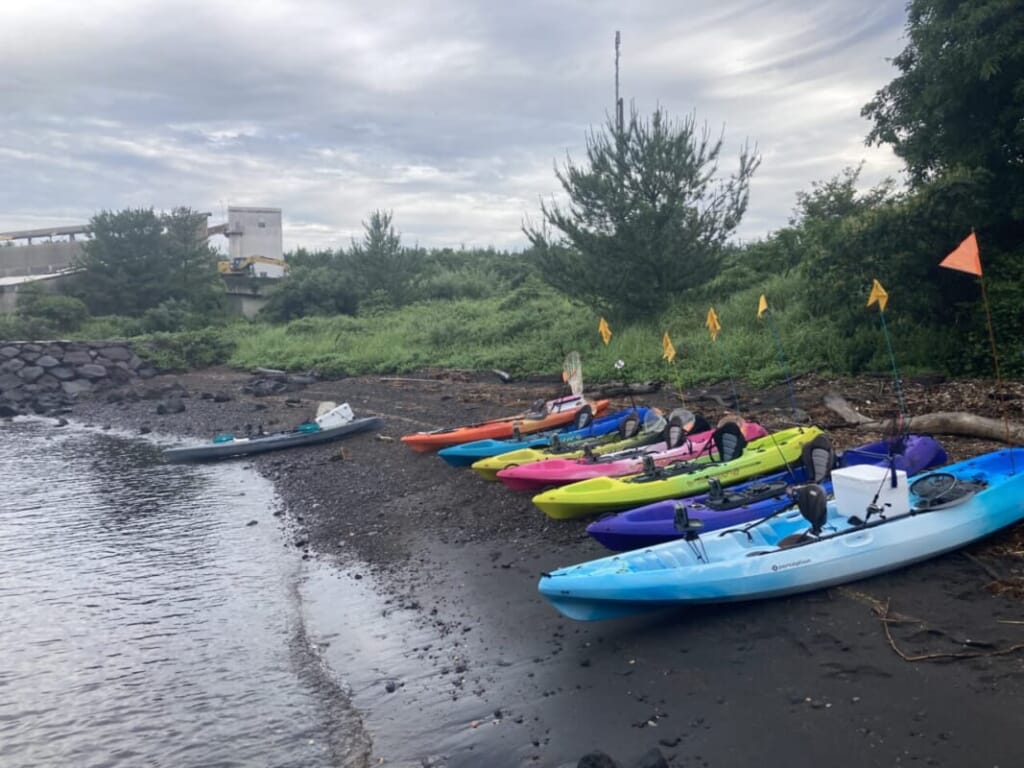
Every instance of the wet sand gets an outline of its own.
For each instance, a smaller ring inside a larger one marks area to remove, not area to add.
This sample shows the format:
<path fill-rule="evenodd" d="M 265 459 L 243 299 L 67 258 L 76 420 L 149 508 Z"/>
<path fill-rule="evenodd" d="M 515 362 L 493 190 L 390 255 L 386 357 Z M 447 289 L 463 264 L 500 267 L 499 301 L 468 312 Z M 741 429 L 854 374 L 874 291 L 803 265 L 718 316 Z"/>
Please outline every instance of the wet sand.
<path fill-rule="evenodd" d="M 183 386 L 186 412 L 160 416 L 153 399 L 82 403 L 73 417 L 202 438 L 260 423 L 267 429 L 288 429 L 310 415 L 318 400 L 348 401 L 359 415 L 382 414 L 386 427 L 333 444 L 263 455 L 252 463 L 274 483 L 286 504 L 289 540 L 322 564 L 307 586 L 307 599 L 331 606 L 308 632 L 332 668 L 354 670 L 348 683 L 373 743 L 366 762 L 408 766 L 563 766 L 598 748 L 628 767 L 654 747 L 674 766 L 906 765 L 1009 766 L 1024 764 L 1024 740 L 1016 730 L 1024 685 L 1024 653 L 1010 650 L 1024 641 L 1024 605 L 1012 591 L 990 589 L 993 573 L 1020 576 L 1019 533 L 1005 533 L 971 549 L 887 575 L 806 595 L 755 603 L 673 610 L 609 622 L 577 623 L 560 616 L 536 591 L 542 571 L 608 553 L 584 533 L 585 521 L 550 521 L 523 496 L 427 454 L 413 454 L 397 438 L 409 432 L 476 421 L 520 410 L 537 397 L 557 394 L 556 382 L 503 385 L 480 376 L 438 381 L 358 378 L 319 382 L 295 392 L 259 398 L 239 393 L 248 376 L 224 370 L 149 381 L 148 395 Z M 785 425 L 789 410 L 777 393 L 746 394 L 743 415 L 772 429 Z M 941 439 L 954 460 L 997 446 L 979 441 Z M 688 392 L 686 406 L 716 419 L 723 411 L 713 391 L 704 398 Z M 816 385 L 796 389 L 817 424 L 827 420 Z M 838 428 L 830 432 L 840 448 L 876 437 Z M 678 396 L 664 391 L 641 400 L 667 408 L 678 403 Z M 216 391 L 233 399 L 215 403 Z M 939 392 L 921 392 L 931 402 Z"/>

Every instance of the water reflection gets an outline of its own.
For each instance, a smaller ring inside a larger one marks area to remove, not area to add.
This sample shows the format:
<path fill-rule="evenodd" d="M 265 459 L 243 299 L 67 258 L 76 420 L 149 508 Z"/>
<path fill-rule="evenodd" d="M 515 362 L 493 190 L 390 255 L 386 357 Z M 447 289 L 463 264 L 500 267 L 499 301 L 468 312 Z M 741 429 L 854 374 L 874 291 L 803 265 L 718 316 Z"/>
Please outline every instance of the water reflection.
<path fill-rule="evenodd" d="M 7 766 L 54 765 L 266 765 L 285 766 L 354 765 L 361 737 L 358 722 L 308 649 L 296 596 L 303 565 L 295 552 L 284 548 L 273 513 L 276 503 L 270 484 L 240 463 L 198 467 L 162 464 L 156 446 L 122 436 L 36 424 L 0 424 L 0 472 L 5 480 L 0 500 L 0 639 L 5 657 L 0 669 L 0 764 Z"/>

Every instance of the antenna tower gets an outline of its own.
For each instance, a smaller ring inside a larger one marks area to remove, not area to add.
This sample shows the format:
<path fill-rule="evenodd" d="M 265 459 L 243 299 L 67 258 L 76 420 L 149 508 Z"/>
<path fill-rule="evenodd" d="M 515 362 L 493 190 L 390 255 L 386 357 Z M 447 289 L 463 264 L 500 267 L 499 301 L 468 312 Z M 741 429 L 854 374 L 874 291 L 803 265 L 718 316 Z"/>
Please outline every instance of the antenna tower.
<path fill-rule="evenodd" d="M 619 134 L 623 132 L 623 105 L 619 93 L 619 69 L 620 47 L 621 36 L 620 31 L 616 31 L 615 36 L 615 103 L 616 127 Z"/>

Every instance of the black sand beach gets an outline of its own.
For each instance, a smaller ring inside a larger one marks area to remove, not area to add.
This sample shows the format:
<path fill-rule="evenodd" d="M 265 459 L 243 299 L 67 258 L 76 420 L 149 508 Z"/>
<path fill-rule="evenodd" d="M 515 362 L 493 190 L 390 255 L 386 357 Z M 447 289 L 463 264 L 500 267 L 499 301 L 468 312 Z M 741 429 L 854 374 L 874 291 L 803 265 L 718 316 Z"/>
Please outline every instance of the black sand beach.
<path fill-rule="evenodd" d="M 71 417 L 78 421 L 206 439 L 219 432 L 244 432 L 247 425 L 284 430 L 311 416 L 319 400 L 348 401 L 358 415 L 384 415 L 384 429 L 326 445 L 267 454 L 252 461 L 275 485 L 284 502 L 288 543 L 339 569 L 338 623 L 321 639 L 325 656 L 338 652 L 368 670 L 354 688 L 373 745 L 345 765 L 472 766 L 574 766 L 584 754 L 600 749 L 626 767 L 659 754 L 671 766 L 895 766 L 1014 766 L 1024 764 L 1024 739 L 1018 731 L 1024 682 L 1024 613 L 1019 584 L 1024 571 L 1024 534 L 1019 527 L 973 547 L 918 566 L 838 588 L 765 602 L 672 611 L 617 621 L 581 624 L 563 618 L 538 595 L 536 581 L 544 570 L 607 554 L 584 533 L 585 521 L 550 521 L 523 496 L 427 454 L 413 454 L 397 439 L 408 432 L 472 422 L 521 410 L 535 398 L 559 394 L 557 381 L 503 384 L 490 374 L 352 378 L 316 382 L 277 394 L 256 397 L 241 390 L 252 378 L 241 372 L 215 370 L 160 377 L 115 395 L 76 404 Z M 822 405 L 822 396 L 834 389 L 867 415 L 888 416 L 897 409 L 887 380 L 832 382 L 809 377 L 795 383 L 798 405 L 843 448 L 879 437 L 850 428 Z M 989 396 L 989 383 L 910 383 L 904 392 L 911 413 L 958 409 L 1021 420 L 1022 386 L 1016 383 L 1006 404 Z M 769 392 L 740 392 L 741 415 L 775 429 L 792 423 L 785 387 Z M 685 406 L 717 420 L 728 389 L 684 393 Z M 999 447 L 987 441 L 940 437 L 952 461 Z M 677 394 L 664 390 L 637 400 L 668 409 L 681 403 Z M 157 414 L 167 399 L 184 402 L 184 412 Z M 372 610 L 357 597 L 368 589 L 377 599 Z"/>

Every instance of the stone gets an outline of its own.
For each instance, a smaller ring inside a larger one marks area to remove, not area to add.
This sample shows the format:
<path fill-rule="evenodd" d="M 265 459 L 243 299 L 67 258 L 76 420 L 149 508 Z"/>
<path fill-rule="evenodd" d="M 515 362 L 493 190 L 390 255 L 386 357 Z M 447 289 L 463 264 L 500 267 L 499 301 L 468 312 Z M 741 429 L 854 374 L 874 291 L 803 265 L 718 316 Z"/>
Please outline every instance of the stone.
<path fill-rule="evenodd" d="M 0 375 L 0 392 L 10 390 L 20 389 L 23 383 L 22 379 L 14 373 L 4 373 Z"/>
<path fill-rule="evenodd" d="M 34 382 L 42 376 L 45 370 L 41 367 L 32 365 L 28 365 L 19 370 L 16 375 L 26 382 Z"/>
<path fill-rule="evenodd" d="M 34 362 L 39 366 L 45 368 L 52 368 L 59 365 L 59 361 L 50 355 L 48 354 L 43 354 Z"/>
<path fill-rule="evenodd" d="M 13 404 L 7 401 L 0 401 L 0 418 L 12 418 L 15 416 L 19 415 L 19 411 L 15 408 Z"/>
<path fill-rule="evenodd" d="M 181 413 L 185 411 L 185 404 L 180 398 L 172 397 L 158 404 L 156 409 L 156 413 L 161 415 Z"/>
<path fill-rule="evenodd" d="M 111 346 L 102 348 L 99 352 L 100 355 L 111 361 L 129 361 L 134 354 L 130 350 L 122 346 Z"/>
<path fill-rule="evenodd" d="M 7 358 L 13 358 L 19 355 L 20 351 L 17 347 L 11 346 L 4 346 L 0 348 L 0 357 Z"/>
<path fill-rule="evenodd" d="M 99 379 L 104 378 L 108 375 L 106 367 L 90 363 L 89 364 L 81 365 L 76 369 L 78 374 L 89 379 Z"/>
<path fill-rule="evenodd" d="M 77 379 L 72 381 L 66 381 L 61 384 L 62 391 L 69 396 L 76 397 L 81 394 L 94 392 L 94 386 L 91 381 L 84 379 Z"/>
<path fill-rule="evenodd" d="M 655 747 L 647 751 L 636 764 L 636 768 L 669 768 L 669 765 L 661 750 Z"/>
<path fill-rule="evenodd" d="M 25 366 L 25 363 L 19 358 L 12 358 L 0 363 L 0 373 L 12 373 L 16 372 Z"/>
<path fill-rule="evenodd" d="M 137 374 L 140 378 L 145 379 L 151 379 L 157 375 L 157 372 L 154 368 L 146 366 L 148 367 L 141 367 L 137 370 Z"/>
<path fill-rule="evenodd" d="M 619 768 L 619 764 L 606 753 L 599 751 L 594 751 L 583 756 L 577 763 L 577 768 Z"/>
<path fill-rule="evenodd" d="M 61 381 L 67 381 L 75 378 L 76 374 L 70 368 L 63 366 L 59 366 L 50 369 L 47 374 L 51 375 Z"/>
<path fill-rule="evenodd" d="M 63 358 L 63 363 L 67 365 L 82 365 L 91 363 L 93 358 L 91 354 L 85 350 L 74 350 L 66 353 Z"/>

